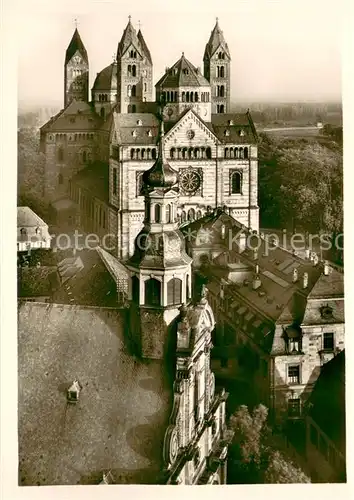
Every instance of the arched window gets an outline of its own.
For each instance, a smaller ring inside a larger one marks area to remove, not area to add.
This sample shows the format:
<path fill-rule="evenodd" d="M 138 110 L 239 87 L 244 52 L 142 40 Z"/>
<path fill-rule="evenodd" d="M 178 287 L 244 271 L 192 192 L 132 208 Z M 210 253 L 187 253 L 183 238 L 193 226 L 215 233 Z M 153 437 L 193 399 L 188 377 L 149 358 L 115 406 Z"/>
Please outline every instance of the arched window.
<path fill-rule="evenodd" d="M 182 92 L 182 102 L 185 102 L 186 99 L 185 92 Z"/>
<path fill-rule="evenodd" d="M 166 207 L 166 223 L 171 223 L 172 221 L 172 208 L 170 204 L 169 203 Z"/>
<path fill-rule="evenodd" d="M 131 95 L 132 97 L 136 97 L 136 85 L 132 85 L 131 90 Z"/>
<path fill-rule="evenodd" d="M 144 83 L 144 92 L 147 92 L 147 83 Z"/>
<path fill-rule="evenodd" d="M 244 149 L 244 158 L 247 159 L 248 159 L 248 149 L 246 146 Z"/>
<path fill-rule="evenodd" d="M 149 147 L 147 150 L 147 159 L 151 159 L 151 151 Z"/>
<path fill-rule="evenodd" d="M 182 280 L 181 280 L 177 278 L 172 278 L 167 284 L 167 305 L 181 304 L 182 300 Z"/>
<path fill-rule="evenodd" d="M 175 150 L 176 152 L 175 148 L 171 148 L 170 153 L 170 158 L 173 159 L 175 158 Z"/>
<path fill-rule="evenodd" d="M 59 163 L 60 161 L 61 163 L 64 159 L 64 151 L 62 147 L 60 146 L 58 149 L 57 155 Z"/>
<path fill-rule="evenodd" d="M 231 194 L 239 194 L 241 193 L 242 181 L 242 174 L 239 172 L 233 172 L 231 175 Z"/>
<path fill-rule="evenodd" d="M 105 116 L 105 109 L 102 107 L 100 111 L 100 115 L 104 120 Z"/>
<path fill-rule="evenodd" d="M 140 294 L 140 282 L 138 277 L 134 276 L 132 278 L 132 299 L 134 303 L 139 304 Z"/>
<path fill-rule="evenodd" d="M 161 305 L 161 282 L 153 278 L 151 278 L 145 282 L 145 303 L 146 305 L 155 306 Z"/>
<path fill-rule="evenodd" d="M 128 69 L 127 67 L 128 71 L 128 76 L 131 76 L 132 69 L 131 65 L 128 65 Z"/>
<path fill-rule="evenodd" d="M 242 147 L 239 149 L 239 156 L 242 160 L 244 157 L 244 151 Z"/>
<path fill-rule="evenodd" d="M 197 159 L 200 157 L 200 152 L 199 148 L 195 148 L 194 151 L 194 158 Z"/>
<path fill-rule="evenodd" d="M 158 223 L 161 222 L 161 206 L 158 204 L 156 204 L 154 208 L 154 221 Z"/>
<path fill-rule="evenodd" d="M 141 158 L 144 159 L 145 159 L 145 151 L 144 147 L 141 151 Z"/>
<path fill-rule="evenodd" d="M 186 221 L 186 212 L 184 211 L 182 211 L 181 216 L 181 221 L 182 223 Z"/>
<path fill-rule="evenodd" d="M 63 175 L 60 173 L 58 176 L 58 184 L 61 185 L 63 184 Z"/>
<path fill-rule="evenodd" d="M 189 92 L 186 92 L 186 102 L 189 102 L 190 98 L 190 96 Z"/>
<path fill-rule="evenodd" d="M 195 210 L 192 208 L 191 207 L 188 211 L 188 219 L 189 221 L 193 221 L 195 218 Z"/>
<path fill-rule="evenodd" d="M 131 85 L 128 85 L 127 88 L 127 94 L 129 98 L 131 95 Z"/>
<path fill-rule="evenodd" d="M 220 69 L 220 77 L 223 78 L 225 77 L 225 70 L 224 66 L 221 66 Z"/>
<path fill-rule="evenodd" d="M 194 101 L 197 102 L 198 102 L 199 98 L 198 100 L 198 94 L 196 91 L 195 94 Z"/>
<path fill-rule="evenodd" d="M 211 159 L 211 149 L 212 148 L 208 147 L 206 149 L 206 157 L 209 159 Z"/>
<path fill-rule="evenodd" d="M 190 95 L 190 102 L 193 102 L 194 100 L 194 94 L 191 90 Z"/>
<path fill-rule="evenodd" d="M 193 148 L 189 148 L 188 151 L 188 158 L 191 159 L 193 158 Z"/>
<path fill-rule="evenodd" d="M 240 149 L 236 148 L 234 150 L 234 156 L 235 158 L 239 158 L 239 150 Z"/>
<path fill-rule="evenodd" d="M 229 156 L 229 148 L 225 148 L 224 152 L 224 156 L 225 158 L 229 158 L 230 154 Z"/>
<path fill-rule="evenodd" d="M 220 88 L 220 96 L 223 97 L 224 97 L 225 88 L 224 85 L 221 85 Z"/>
<path fill-rule="evenodd" d="M 130 155 L 131 159 L 134 159 L 135 155 L 135 150 L 133 147 L 130 151 Z"/>
<path fill-rule="evenodd" d="M 156 159 L 156 148 L 153 148 L 152 151 L 152 159 Z"/>
<path fill-rule="evenodd" d="M 136 65 L 132 65 L 132 76 L 135 77 L 136 75 Z"/>
<path fill-rule="evenodd" d="M 132 105 L 131 106 L 131 111 L 132 113 L 136 113 L 136 105 L 134 104 Z"/>

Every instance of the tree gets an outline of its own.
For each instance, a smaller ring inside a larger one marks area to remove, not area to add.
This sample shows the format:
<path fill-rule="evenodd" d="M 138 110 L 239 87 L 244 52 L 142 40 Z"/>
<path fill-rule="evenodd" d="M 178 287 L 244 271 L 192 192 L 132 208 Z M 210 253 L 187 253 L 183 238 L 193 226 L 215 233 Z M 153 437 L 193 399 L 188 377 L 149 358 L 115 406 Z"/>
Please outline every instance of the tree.
<path fill-rule="evenodd" d="M 250 413 L 247 407 L 243 405 L 238 408 L 235 413 L 231 416 L 229 425 L 234 432 L 234 439 L 230 447 L 229 454 L 229 478 L 228 482 L 232 484 L 281 483 L 309 483 L 310 479 L 306 475 L 301 469 L 292 463 L 285 450 L 276 449 L 273 443 L 277 441 L 272 434 L 267 424 L 268 410 L 264 405 L 260 404 Z"/>

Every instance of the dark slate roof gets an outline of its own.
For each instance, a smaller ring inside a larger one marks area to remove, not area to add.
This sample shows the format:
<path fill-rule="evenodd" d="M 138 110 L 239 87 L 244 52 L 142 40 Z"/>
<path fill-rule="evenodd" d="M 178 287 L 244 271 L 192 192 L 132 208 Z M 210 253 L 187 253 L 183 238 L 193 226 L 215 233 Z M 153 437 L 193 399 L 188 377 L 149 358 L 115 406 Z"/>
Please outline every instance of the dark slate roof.
<path fill-rule="evenodd" d="M 18 298 L 51 297 L 54 292 L 58 289 L 60 284 L 56 266 L 41 266 L 39 267 L 30 267 L 26 268 L 22 267 L 18 269 Z"/>
<path fill-rule="evenodd" d="M 53 485 L 98 484 L 102 478 L 102 472 L 110 470 L 116 483 L 155 483 L 163 467 L 162 454 L 164 435 L 168 424 L 172 400 L 172 392 L 167 367 L 160 361 L 139 361 L 128 353 L 125 344 L 125 330 L 121 313 L 115 309 L 52 304 L 24 303 L 19 305 L 18 340 L 18 399 L 19 479 L 21 485 Z M 82 387 L 77 404 L 67 404 L 66 390 L 77 379 Z"/>
<path fill-rule="evenodd" d="M 70 132 L 93 131 L 103 123 L 103 120 L 96 113 L 91 105 L 83 101 L 77 101 L 74 99 L 62 110 L 41 127 L 41 131 L 46 132 Z"/>
<path fill-rule="evenodd" d="M 168 69 L 163 77 L 157 82 L 156 87 L 171 88 L 181 87 L 186 86 L 188 87 L 193 86 L 197 87 L 202 86 L 210 86 L 210 84 L 202 74 L 191 62 L 187 60 L 183 52 L 181 57 L 172 67 Z"/>
<path fill-rule="evenodd" d="M 142 51 L 142 50 L 136 31 L 131 22 L 129 18 L 128 23 L 124 31 L 121 39 L 118 45 L 117 56 L 122 56 L 130 46 L 132 44 L 137 51 Z"/>
<path fill-rule="evenodd" d="M 257 142 L 258 138 L 256 130 L 250 112 L 244 113 L 213 114 L 211 118 L 212 129 L 220 141 L 225 144 L 229 143 L 232 144 L 253 143 Z"/>
<path fill-rule="evenodd" d="M 345 351 L 343 350 L 323 366 L 314 388 L 307 403 L 308 410 L 310 416 L 333 442 L 340 451 L 345 454 L 345 355 Z"/>
<path fill-rule="evenodd" d="M 71 59 L 77 51 L 79 51 L 84 60 L 88 63 L 88 57 L 86 49 L 82 41 L 79 33 L 77 29 L 77 27 L 74 32 L 73 36 L 68 47 L 66 51 L 65 64 L 67 64 Z"/>
<path fill-rule="evenodd" d="M 72 182 L 78 185 L 89 192 L 93 196 L 106 203 L 109 203 L 109 165 L 104 162 L 94 162 L 93 164 L 83 169 L 72 178 Z"/>
<path fill-rule="evenodd" d="M 117 90 L 117 63 L 113 62 L 108 66 L 98 73 L 97 74 L 92 90 L 103 90 L 108 91 L 113 90 Z"/>
<path fill-rule="evenodd" d="M 212 31 L 208 42 L 205 49 L 204 55 L 204 59 L 212 57 L 217 49 L 221 46 L 229 58 L 231 58 L 228 46 L 224 38 L 223 32 L 220 27 L 217 21 Z"/>
<path fill-rule="evenodd" d="M 159 131 L 159 122 L 156 116 L 151 113 L 132 113 L 126 114 L 114 113 L 115 130 L 117 134 L 117 138 L 118 144 L 156 145 Z"/>
<path fill-rule="evenodd" d="M 146 57 L 151 64 L 152 64 L 152 59 L 151 54 L 148 48 L 142 33 L 140 29 L 139 30 L 137 36 L 138 39 L 141 45 L 143 51 Z"/>

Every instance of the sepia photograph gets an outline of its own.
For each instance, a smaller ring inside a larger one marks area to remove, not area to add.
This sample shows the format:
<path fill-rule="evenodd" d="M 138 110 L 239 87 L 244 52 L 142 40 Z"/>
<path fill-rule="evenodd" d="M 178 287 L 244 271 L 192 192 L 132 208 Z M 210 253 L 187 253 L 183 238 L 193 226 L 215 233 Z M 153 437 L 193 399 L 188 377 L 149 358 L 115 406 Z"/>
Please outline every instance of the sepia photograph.
<path fill-rule="evenodd" d="M 343 130 L 341 45 L 342 12 L 337 3 L 317 0 L 240 0 L 180 2 L 144 1 L 19 2 L 16 32 L 18 48 L 17 171 L 17 377 L 17 443 L 18 486 L 143 485 L 242 485 L 347 482 L 346 446 L 343 182 Z"/>

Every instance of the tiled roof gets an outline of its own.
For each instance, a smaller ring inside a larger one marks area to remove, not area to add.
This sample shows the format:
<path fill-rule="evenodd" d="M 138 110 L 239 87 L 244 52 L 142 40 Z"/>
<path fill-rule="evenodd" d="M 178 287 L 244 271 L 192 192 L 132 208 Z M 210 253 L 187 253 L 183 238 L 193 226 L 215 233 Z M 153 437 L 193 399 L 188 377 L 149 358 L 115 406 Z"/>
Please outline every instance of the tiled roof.
<path fill-rule="evenodd" d="M 67 107 L 62 110 L 54 117 L 49 120 L 41 129 L 42 131 L 46 132 L 53 131 L 51 132 L 59 131 L 67 132 L 84 131 L 93 131 L 104 121 L 95 112 L 93 108 L 89 103 L 82 101 L 76 101 L 75 99 L 69 103 Z"/>
<path fill-rule="evenodd" d="M 144 38 L 140 29 L 139 30 L 137 36 L 138 39 L 140 43 L 144 53 L 149 62 L 152 64 L 152 59 L 151 54 L 148 48 Z"/>
<path fill-rule="evenodd" d="M 253 123 L 253 121 L 249 112 L 245 113 L 214 114 L 212 114 L 211 121 L 212 129 L 219 140 L 223 143 L 237 144 L 248 143 L 253 143 L 257 142 L 257 133 Z"/>
<path fill-rule="evenodd" d="M 17 227 L 24 227 L 22 228 L 29 227 L 35 227 L 46 226 L 47 224 L 30 208 L 26 206 L 24 207 L 17 207 Z"/>
<path fill-rule="evenodd" d="M 93 196 L 106 203 L 109 203 L 109 164 L 102 162 L 94 162 L 93 164 L 87 167 L 82 170 L 72 178 L 72 182 L 78 185 L 89 192 Z"/>
<path fill-rule="evenodd" d="M 129 18 L 128 23 L 124 31 L 121 39 L 118 45 L 117 56 L 121 56 L 124 54 L 131 44 L 133 44 L 133 45 L 137 51 L 141 50 L 141 48 L 139 40 L 136 31 L 131 22 Z"/>
<path fill-rule="evenodd" d="M 330 273 L 327 277 L 323 273 L 309 294 L 309 298 L 327 298 L 344 297 L 344 274 L 332 268 L 331 267 Z"/>
<path fill-rule="evenodd" d="M 69 62 L 76 52 L 77 51 L 79 51 L 86 63 L 88 63 L 88 57 L 86 49 L 82 41 L 78 31 L 76 27 L 72 38 L 66 52 L 65 63 L 66 64 Z"/>
<path fill-rule="evenodd" d="M 228 46 L 224 38 L 223 32 L 220 27 L 217 21 L 212 31 L 208 42 L 205 49 L 204 55 L 204 59 L 212 57 L 217 49 L 221 46 L 230 59 L 231 58 Z"/>
<path fill-rule="evenodd" d="M 126 114 L 114 113 L 115 130 L 117 134 L 117 140 L 119 144 L 156 145 L 159 129 L 159 123 L 157 117 L 150 113 L 134 113 Z"/>
<path fill-rule="evenodd" d="M 95 81 L 93 85 L 92 90 L 98 91 L 99 90 L 106 91 L 117 90 L 117 63 L 112 63 L 97 74 Z"/>
<path fill-rule="evenodd" d="M 164 76 L 157 82 L 156 87 L 170 88 L 197 86 L 195 87 L 204 86 L 210 86 L 210 84 L 202 74 L 200 70 L 195 67 L 191 62 L 187 60 L 183 53 L 181 57 L 171 68 L 169 68 L 166 72 Z"/>
<path fill-rule="evenodd" d="M 340 451 L 345 455 L 345 355 L 345 351 L 343 350 L 323 366 L 314 388 L 307 403 L 310 417 L 318 424 L 321 429 L 335 444 Z"/>
<path fill-rule="evenodd" d="M 164 435 L 167 428 L 172 398 L 166 367 L 162 361 L 141 362 L 128 354 L 125 344 L 125 331 L 123 319 L 117 310 L 97 307 L 25 303 L 19 306 L 18 350 L 19 387 L 18 394 L 19 476 L 21 485 L 98 484 L 102 478 L 102 471 L 111 470 L 115 483 L 155 483 L 162 468 L 162 452 Z M 77 404 L 67 404 L 66 390 L 77 379 L 82 387 Z"/>

